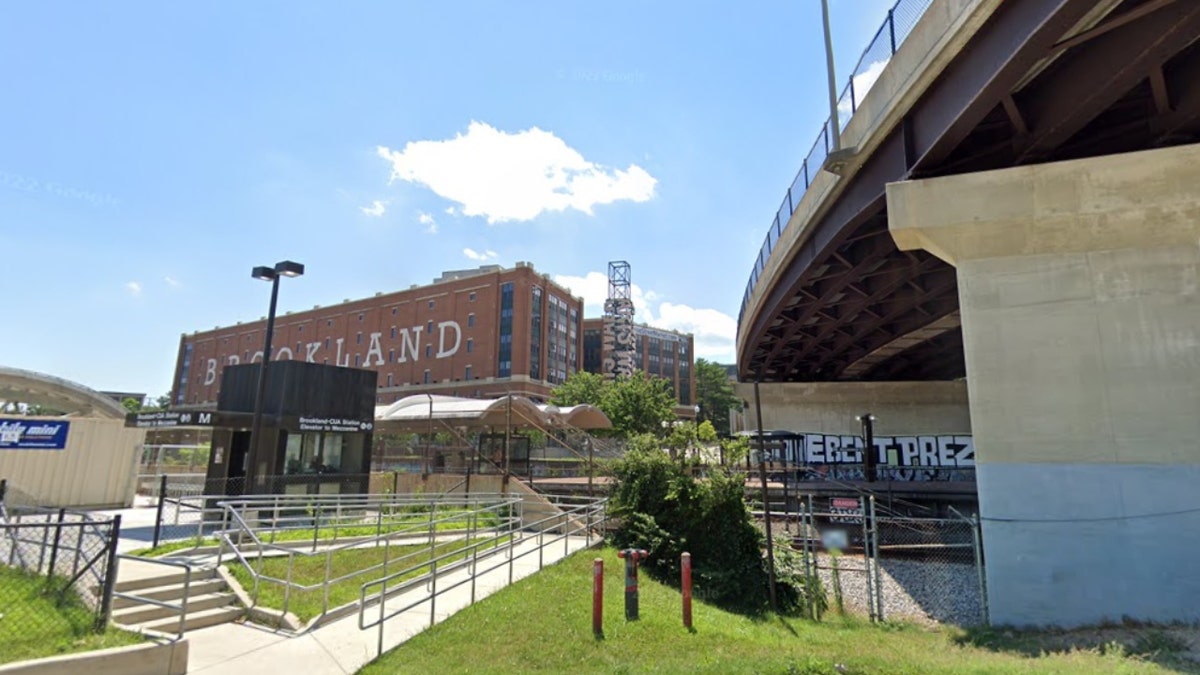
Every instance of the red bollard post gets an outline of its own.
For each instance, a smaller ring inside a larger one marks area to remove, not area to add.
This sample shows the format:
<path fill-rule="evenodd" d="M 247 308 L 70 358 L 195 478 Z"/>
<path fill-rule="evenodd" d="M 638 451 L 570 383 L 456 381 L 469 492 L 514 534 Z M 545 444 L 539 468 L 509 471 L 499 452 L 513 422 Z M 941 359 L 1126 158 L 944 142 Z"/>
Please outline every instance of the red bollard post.
<path fill-rule="evenodd" d="M 692 575 L 691 556 L 689 552 L 684 552 L 681 557 L 682 581 L 682 609 L 683 623 L 685 628 L 692 630 Z"/>
<path fill-rule="evenodd" d="M 603 620 L 603 560 L 599 558 L 594 559 L 593 574 L 593 632 L 595 636 L 599 636 L 603 634 L 602 626 Z"/>

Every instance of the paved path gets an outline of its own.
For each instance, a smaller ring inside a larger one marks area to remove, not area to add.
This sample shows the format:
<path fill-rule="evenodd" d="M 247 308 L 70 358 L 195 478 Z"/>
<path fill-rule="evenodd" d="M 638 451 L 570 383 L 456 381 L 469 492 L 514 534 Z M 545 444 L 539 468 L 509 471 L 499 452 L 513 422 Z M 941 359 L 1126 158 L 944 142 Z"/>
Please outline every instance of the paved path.
<path fill-rule="evenodd" d="M 208 675 L 283 672 L 298 672 L 315 675 L 355 673 L 377 655 L 380 633 L 378 626 L 363 630 L 358 627 L 358 615 L 354 614 L 295 637 L 251 624 L 226 624 L 188 632 L 189 652 L 189 673 Z M 431 625 L 431 607 L 426 589 L 424 585 L 386 600 L 385 612 L 391 613 L 408 604 L 424 601 L 385 622 L 383 628 L 383 652 L 391 650 Z M 545 546 L 539 559 L 537 533 L 526 533 L 526 537 L 516 546 L 511 567 L 511 579 L 515 581 L 529 576 L 570 554 L 588 547 L 589 541 L 580 535 Z M 459 582 L 463 583 L 438 595 L 433 606 L 433 622 L 439 623 L 470 604 L 472 590 L 469 571 L 464 568 L 438 578 L 438 588 L 442 589 Z M 480 573 L 475 580 L 475 596 L 477 601 L 509 585 L 510 571 L 507 555 L 501 554 L 479 562 Z M 118 580 L 162 572 L 163 567 L 125 560 L 119 566 Z M 147 510 L 152 523 L 153 509 L 137 508 L 109 512 L 122 514 L 124 521 L 143 522 Z M 147 544 L 138 538 L 120 541 L 119 550 L 143 547 Z M 378 620 L 379 605 L 368 607 L 368 621 Z M 545 541 L 552 541 L 553 535 L 545 535 Z"/>

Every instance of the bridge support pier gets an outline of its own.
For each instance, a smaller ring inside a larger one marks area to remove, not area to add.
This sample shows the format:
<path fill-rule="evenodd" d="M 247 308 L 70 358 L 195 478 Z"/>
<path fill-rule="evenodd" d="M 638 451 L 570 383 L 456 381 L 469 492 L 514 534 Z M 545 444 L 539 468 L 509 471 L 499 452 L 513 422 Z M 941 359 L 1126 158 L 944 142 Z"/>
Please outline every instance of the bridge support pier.
<path fill-rule="evenodd" d="M 1157 150 L 891 184 L 887 189 L 889 227 L 901 250 L 924 249 L 954 265 L 957 270 L 991 614 L 993 623 L 1077 625 L 1109 620 L 1192 621 L 1200 620 L 1200 578 L 1193 570 L 1200 548 L 1200 335 L 1200 144 Z"/>

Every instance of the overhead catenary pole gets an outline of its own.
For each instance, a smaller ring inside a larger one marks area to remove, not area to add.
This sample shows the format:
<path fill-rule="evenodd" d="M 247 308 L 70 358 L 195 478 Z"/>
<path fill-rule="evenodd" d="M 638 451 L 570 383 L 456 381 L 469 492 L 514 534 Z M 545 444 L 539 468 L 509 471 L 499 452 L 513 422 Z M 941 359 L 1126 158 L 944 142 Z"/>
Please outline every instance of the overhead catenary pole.
<path fill-rule="evenodd" d="M 423 476 L 426 480 L 430 472 L 430 465 L 431 447 L 433 439 L 433 399 L 431 393 L 427 393 L 429 405 L 428 426 L 426 438 L 424 458 L 424 467 Z"/>
<path fill-rule="evenodd" d="M 504 446 L 503 471 L 502 485 L 507 486 L 509 481 L 509 475 L 510 465 L 509 461 L 510 455 L 510 450 L 512 417 L 512 395 L 509 390 L 506 397 L 506 422 Z"/>
<path fill-rule="evenodd" d="M 831 39 L 831 35 L 828 4 L 828 0 L 821 0 L 824 36 L 824 40 L 826 55 L 831 127 L 830 132 L 831 151 L 839 150 L 841 146 L 840 139 L 840 127 L 837 107 L 838 103 L 837 88 Z"/>
<path fill-rule="evenodd" d="M 759 381 L 756 377 L 754 384 L 754 389 L 757 424 L 757 431 L 759 450 L 759 470 L 761 482 L 768 560 L 769 589 L 769 598 L 772 611 L 777 611 L 777 606 L 775 588 L 775 569 L 771 517 L 768 495 L 768 488 L 765 465 L 765 442 L 763 433 L 762 422 L 761 400 L 759 394 Z"/>

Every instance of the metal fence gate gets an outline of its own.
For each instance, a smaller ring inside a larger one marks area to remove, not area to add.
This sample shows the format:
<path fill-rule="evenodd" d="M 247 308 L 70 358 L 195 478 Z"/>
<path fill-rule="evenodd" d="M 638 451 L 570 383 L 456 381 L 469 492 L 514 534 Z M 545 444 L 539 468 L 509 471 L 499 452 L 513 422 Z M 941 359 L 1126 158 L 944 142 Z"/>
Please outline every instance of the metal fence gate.
<path fill-rule="evenodd" d="M 772 508 L 773 532 L 777 547 L 789 544 L 802 558 L 806 577 L 820 580 L 829 610 L 862 615 L 875 620 L 908 620 L 926 624 L 945 623 L 966 626 L 987 624 L 988 616 L 982 545 L 978 517 L 955 514 L 948 518 L 914 518 L 879 512 L 872 496 L 819 498 L 808 496 L 790 501 L 787 508 Z"/>

